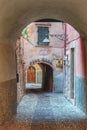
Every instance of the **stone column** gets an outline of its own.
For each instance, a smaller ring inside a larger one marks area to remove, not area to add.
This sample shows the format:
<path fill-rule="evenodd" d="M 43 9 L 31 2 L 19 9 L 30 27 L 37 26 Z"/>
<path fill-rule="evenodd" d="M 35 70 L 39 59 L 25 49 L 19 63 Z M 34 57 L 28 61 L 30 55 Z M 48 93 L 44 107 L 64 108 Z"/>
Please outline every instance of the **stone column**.
<path fill-rule="evenodd" d="M 16 64 L 15 53 L 14 44 L 8 41 L 4 41 L 6 42 L 0 42 L 0 124 L 4 123 L 6 121 L 12 120 L 11 119 L 16 112 L 17 104 L 17 94 L 16 90 L 17 92 L 16 81 Z"/>

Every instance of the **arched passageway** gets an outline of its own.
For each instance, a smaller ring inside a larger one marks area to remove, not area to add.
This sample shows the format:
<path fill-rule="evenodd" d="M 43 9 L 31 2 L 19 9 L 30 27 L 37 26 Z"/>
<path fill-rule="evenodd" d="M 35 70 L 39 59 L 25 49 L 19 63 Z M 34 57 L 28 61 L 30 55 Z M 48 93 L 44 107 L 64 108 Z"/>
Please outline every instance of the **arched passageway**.
<path fill-rule="evenodd" d="M 46 64 L 42 63 L 43 69 L 43 90 L 46 91 L 52 92 L 53 90 L 53 68 Z"/>
<path fill-rule="evenodd" d="M 30 90 L 34 91 L 32 90 L 36 91 L 34 90 L 38 91 L 49 92 L 47 91 L 52 92 L 53 90 L 53 68 L 49 65 L 45 63 L 39 62 L 38 64 L 37 62 L 35 63 L 29 67 L 29 69 L 27 71 L 27 77 L 26 88 L 26 92 L 29 92 Z"/>
<path fill-rule="evenodd" d="M 53 0 L 50 2 L 45 0 L 41 1 L 39 0 L 36 4 L 32 3 L 35 1 L 26 1 L 22 0 L 22 1 L 19 0 L 18 2 L 14 0 L 12 1 L 7 2 L 6 6 L 4 6 L 5 2 L 5 0 L 1 1 L 0 0 L 0 5 L 1 9 L 0 14 L 1 17 L 0 22 L 0 30 L 1 28 L 0 35 L 0 62 L 1 60 L 0 69 L 1 74 L 0 77 L 0 97 L 1 102 L 0 109 L 0 121 L 1 123 L 7 120 L 10 120 L 12 117 L 16 112 L 17 102 L 16 78 L 16 70 L 15 51 L 15 43 L 17 39 L 20 35 L 20 33 L 24 27 L 33 21 L 37 21 L 39 19 L 48 18 L 49 15 L 49 18 L 59 19 L 60 20 L 65 21 L 74 26 L 80 33 L 85 40 L 85 47 L 87 51 L 86 41 L 87 31 L 87 18 L 85 14 L 86 14 L 87 10 L 86 5 L 87 5 L 87 1 L 85 0 L 84 1 L 84 2 L 80 0 L 74 1 L 70 1 L 68 0 L 64 2 L 64 1 Z M 87 95 L 86 91 L 87 91 L 86 86 L 85 88 L 85 95 Z M 87 77 L 86 70 L 87 72 L 87 68 L 85 71 L 86 78 Z M 84 84 L 86 84 L 86 79 L 84 79 Z M 84 100 L 87 101 L 87 98 Z M 85 56 L 87 59 L 86 55 Z M 8 15 L 7 13 L 8 11 Z"/>
<path fill-rule="evenodd" d="M 46 63 L 54 68 L 54 80 L 55 78 L 54 87 L 54 91 L 56 92 L 60 92 L 65 94 L 66 98 L 67 98 L 75 103 L 74 104 L 84 111 L 85 112 L 86 112 L 86 108 L 82 105 L 84 101 L 84 105 L 85 103 L 85 91 L 84 93 L 85 83 L 82 87 L 81 85 L 84 81 L 82 80 L 86 77 L 85 76 L 84 70 L 86 69 L 85 66 L 85 60 L 82 64 L 82 59 L 80 58 L 82 56 L 83 58 L 83 54 L 84 52 L 84 55 L 86 50 L 83 51 L 84 45 L 85 45 L 84 41 L 82 41 L 79 33 L 73 28 L 70 25 L 63 22 L 59 22 L 54 23 L 48 22 L 45 21 L 49 19 L 44 19 L 45 22 L 34 22 L 32 23 L 24 29 L 22 33 L 22 38 L 21 36 L 20 41 L 21 45 L 23 42 L 24 50 L 24 54 L 25 59 L 23 59 L 25 66 L 29 64 L 32 65 L 36 63 L 41 64 L 43 61 L 44 65 Z M 44 77 L 43 89 L 52 91 L 53 89 L 53 77 L 52 72 L 50 68 L 50 67 L 45 66 L 44 68 L 44 72 L 46 73 Z M 46 35 L 49 34 L 48 41 L 50 41 L 48 45 L 43 42 L 45 37 L 38 37 L 37 39 L 37 35 L 40 36 L 41 36 L 41 29 L 44 30 L 46 29 Z M 79 62 L 81 62 L 79 66 L 80 68 L 80 70 L 78 70 L 78 63 L 76 59 L 79 59 Z M 79 55 L 77 54 L 81 52 L 81 56 Z M 80 79 L 79 82 L 78 84 L 78 79 Z M 82 97 L 80 101 L 80 96 Z M 32 74 L 29 76 L 32 77 Z M 38 32 L 37 34 L 37 30 L 38 28 Z M 79 89 L 78 91 L 78 87 L 79 85 Z M 65 81 L 65 85 L 64 83 Z M 83 94 L 82 92 L 83 90 Z"/>

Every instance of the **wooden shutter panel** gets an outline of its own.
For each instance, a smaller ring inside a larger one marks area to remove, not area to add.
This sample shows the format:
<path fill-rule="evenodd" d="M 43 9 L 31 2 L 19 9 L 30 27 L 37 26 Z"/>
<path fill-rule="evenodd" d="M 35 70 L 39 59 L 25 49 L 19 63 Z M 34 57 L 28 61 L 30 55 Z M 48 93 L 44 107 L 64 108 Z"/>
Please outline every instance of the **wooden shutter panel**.
<path fill-rule="evenodd" d="M 38 27 L 38 42 L 39 46 L 42 41 L 42 27 Z"/>
<path fill-rule="evenodd" d="M 49 40 L 49 28 L 47 27 L 38 27 L 38 45 L 44 45 L 43 40 L 47 37 Z"/>
<path fill-rule="evenodd" d="M 47 27 L 45 27 L 45 37 L 49 38 L 49 28 Z"/>

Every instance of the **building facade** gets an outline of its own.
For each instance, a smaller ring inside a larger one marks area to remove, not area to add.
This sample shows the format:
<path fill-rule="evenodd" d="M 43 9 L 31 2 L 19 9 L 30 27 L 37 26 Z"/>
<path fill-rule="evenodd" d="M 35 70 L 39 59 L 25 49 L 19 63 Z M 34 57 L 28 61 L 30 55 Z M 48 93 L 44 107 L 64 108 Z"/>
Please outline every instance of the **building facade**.
<path fill-rule="evenodd" d="M 69 100 L 75 105 L 77 106 L 85 112 L 86 112 L 86 96 L 84 92 L 86 85 L 86 81 L 84 84 L 86 73 L 86 62 L 85 56 L 86 52 L 85 47 L 85 43 L 78 32 L 71 26 L 68 24 L 61 22 L 33 22 L 23 30 L 22 35 L 20 38 L 19 42 L 23 51 L 22 60 L 22 66 L 24 66 L 24 83 L 31 82 L 30 80 L 32 79 L 32 82 L 37 83 L 42 83 L 42 87 L 46 91 L 48 87 L 48 90 L 54 92 L 60 92 L 64 93 L 65 97 Z M 32 67 L 32 71 L 28 70 Z M 47 71 L 45 74 L 45 70 Z M 47 86 L 47 88 L 45 87 L 43 86 Z M 48 75 L 53 75 L 51 76 Z"/>

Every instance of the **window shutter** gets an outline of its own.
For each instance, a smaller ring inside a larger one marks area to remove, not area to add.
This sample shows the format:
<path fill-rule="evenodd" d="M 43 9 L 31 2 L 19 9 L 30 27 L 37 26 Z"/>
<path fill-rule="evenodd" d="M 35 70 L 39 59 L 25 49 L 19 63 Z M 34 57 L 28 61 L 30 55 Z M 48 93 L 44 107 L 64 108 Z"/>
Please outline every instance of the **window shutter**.
<path fill-rule="evenodd" d="M 45 38 L 46 36 L 49 40 L 49 28 L 47 27 L 45 27 Z"/>
<path fill-rule="evenodd" d="M 47 27 L 38 27 L 38 45 L 44 45 L 43 40 L 47 37 L 49 40 L 49 28 Z"/>
<path fill-rule="evenodd" d="M 39 46 L 42 41 L 42 27 L 38 27 L 38 42 Z"/>

